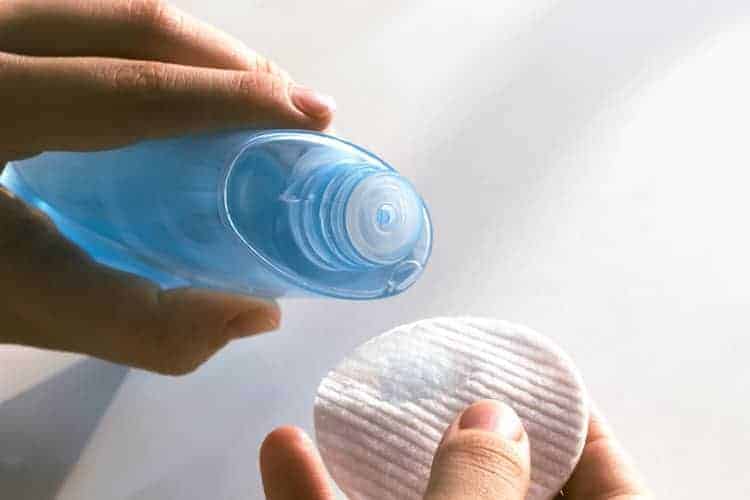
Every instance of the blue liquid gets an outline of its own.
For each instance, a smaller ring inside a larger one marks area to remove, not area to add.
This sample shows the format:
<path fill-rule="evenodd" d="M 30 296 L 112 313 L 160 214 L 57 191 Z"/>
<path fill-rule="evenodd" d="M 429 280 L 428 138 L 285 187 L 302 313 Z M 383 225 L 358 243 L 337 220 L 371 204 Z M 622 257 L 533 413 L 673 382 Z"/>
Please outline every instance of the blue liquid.
<path fill-rule="evenodd" d="M 197 286 L 271 297 L 287 295 L 317 295 L 354 299 L 372 299 L 398 294 L 416 281 L 430 256 L 431 226 L 426 208 L 410 184 L 379 158 L 344 141 L 310 131 L 245 131 L 149 141 L 115 150 L 90 153 L 53 152 L 7 165 L 0 182 L 30 204 L 49 214 L 61 232 L 101 263 L 155 281 L 165 288 Z"/>

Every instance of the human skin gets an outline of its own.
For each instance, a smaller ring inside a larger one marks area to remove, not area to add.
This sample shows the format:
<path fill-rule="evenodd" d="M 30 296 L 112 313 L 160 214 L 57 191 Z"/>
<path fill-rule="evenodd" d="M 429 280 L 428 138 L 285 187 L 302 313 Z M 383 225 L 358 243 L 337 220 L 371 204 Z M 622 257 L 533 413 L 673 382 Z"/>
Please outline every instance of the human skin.
<path fill-rule="evenodd" d="M 140 140 L 229 127 L 288 127 L 322 130 L 329 128 L 336 108 L 331 98 L 296 84 L 285 71 L 229 36 L 158 0 L 1 0 L 0 15 L 0 168 L 8 161 L 31 156 L 47 150 L 92 151 L 120 146 Z M 0 189 L 0 309 L 3 319 L 0 342 L 82 353 L 160 373 L 177 375 L 190 372 L 232 340 L 277 328 L 281 313 L 274 302 L 200 289 L 161 290 L 149 281 L 99 265 L 60 234 L 45 214 L 25 205 L 6 190 Z M 526 493 L 529 474 L 528 438 L 512 408 L 485 400 L 465 410 L 448 429 L 436 455 L 425 500 L 521 500 Z M 271 500 L 329 500 L 334 497 L 325 470 L 310 440 L 298 429 L 287 427 L 271 432 L 262 446 L 260 460 L 266 495 Z M 583 457 L 565 489 L 566 500 L 632 500 L 648 498 L 648 494 L 609 431 L 595 415 L 592 419 Z"/>
<path fill-rule="evenodd" d="M 164 2 L 149 0 L 2 0 L 0 8 L 0 169 L 8 161 L 50 150 L 90 151 L 115 147 L 141 140 L 230 127 L 284 127 L 324 130 L 332 123 L 335 105 L 331 98 L 296 84 L 286 72 L 235 39 Z M 232 340 L 278 328 L 281 311 L 274 302 L 202 289 L 161 290 L 152 282 L 99 265 L 61 235 L 45 215 L 25 205 L 6 190 L 0 188 L 0 314 L 3 318 L 0 341 L 85 354 L 160 373 L 177 375 L 190 372 Z"/>
<path fill-rule="evenodd" d="M 486 400 L 474 404 L 462 412 L 447 429 L 434 458 L 429 483 L 423 500 L 524 500 L 529 484 L 530 471 L 528 438 L 517 416 L 511 408 L 502 403 Z M 580 461 L 557 500 L 647 500 L 652 498 L 636 470 L 597 410 L 592 409 L 587 438 Z M 267 435 L 260 452 L 260 465 L 267 500 L 333 500 L 335 496 L 321 459 L 312 442 L 301 430 L 293 427 L 282 427 Z"/>

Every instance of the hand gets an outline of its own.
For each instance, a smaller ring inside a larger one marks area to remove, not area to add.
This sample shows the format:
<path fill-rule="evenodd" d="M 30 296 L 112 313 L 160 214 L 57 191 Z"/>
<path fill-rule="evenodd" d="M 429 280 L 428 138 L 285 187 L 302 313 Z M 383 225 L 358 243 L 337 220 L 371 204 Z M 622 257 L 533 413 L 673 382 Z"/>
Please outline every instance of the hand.
<path fill-rule="evenodd" d="M 524 500 L 528 488 L 530 472 L 528 438 L 518 418 L 511 408 L 504 404 L 491 401 L 481 401 L 467 408 L 447 430 L 435 456 L 424 500 Z M 265 492 L 267 500 L 331 500 L 335 498 L 323 465 L 312 443 L 300 429 L 285 427 L 274 431 L 265 439 L 260 452 L 260 463 Z M 578 466 L 557 500 L 645 500 L 651 497 L 599 414 L 594 410 L 590 420 L 587 440 Z"/>
<path fill-rule="evenodd" d="M 334 107 L 331 99 L 294 84 L 284 71 L 227 35 L 158 0 L 2 0 L 0 10 L 0 170 L 7 161 L 51 150 L 95 150 L 124 145 L 139 140 L 228 127 L 290 127 L 323 130 L 331 123 Z M 179 374 L 191 371 L 232 339 L 277 328 L 280 314 L 276 303 L 198 289 L 161 291 L 151 282 L 100 266 L 62 236 L 42 213 L 27 206 L 0 188 L 0 314 L 3 319 L 0 341 L 89 354 L 105 359 L 168 374 Z"/>

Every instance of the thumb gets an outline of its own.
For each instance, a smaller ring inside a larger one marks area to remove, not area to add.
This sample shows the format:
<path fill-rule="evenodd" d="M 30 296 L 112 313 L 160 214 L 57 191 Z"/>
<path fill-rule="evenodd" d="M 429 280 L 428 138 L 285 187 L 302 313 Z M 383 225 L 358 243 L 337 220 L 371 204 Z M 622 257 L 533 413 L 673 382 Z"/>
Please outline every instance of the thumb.
<path fill-rule="evenodd" d="M 485 399 L 474 404 L 462 412 L 447 430 L 434 458 L 425 500 L 524 500 L 528 488 L 530 472 L 529 442 L 520 420 L 514 411 L 506 404 Z"/>

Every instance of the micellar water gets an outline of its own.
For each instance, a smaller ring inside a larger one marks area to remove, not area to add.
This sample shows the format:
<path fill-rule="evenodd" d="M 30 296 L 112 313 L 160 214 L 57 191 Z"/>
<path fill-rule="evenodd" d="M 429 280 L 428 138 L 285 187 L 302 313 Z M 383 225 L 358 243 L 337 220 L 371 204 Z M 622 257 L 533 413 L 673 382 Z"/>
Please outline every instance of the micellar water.
<path fill-rule="evenodd" d="M 411 184 L 381 159 L 363 149 L 335 137 L 309 131 L 269 130 L 227 132 L 148 141 L 114 150 L 88 153 L 52 152 L 8 164 L 0 178 L 0 182 L 30 204 L 49 214 L 61 232 L 100 263 L 156 281 L 164 288 L 198 286 L 263 296 L 316 295 L 353 299 L 374 299 L 398 294 L 415 282 L 422 272 L 431 253 L 432 229 L 426 206 Z"/>

